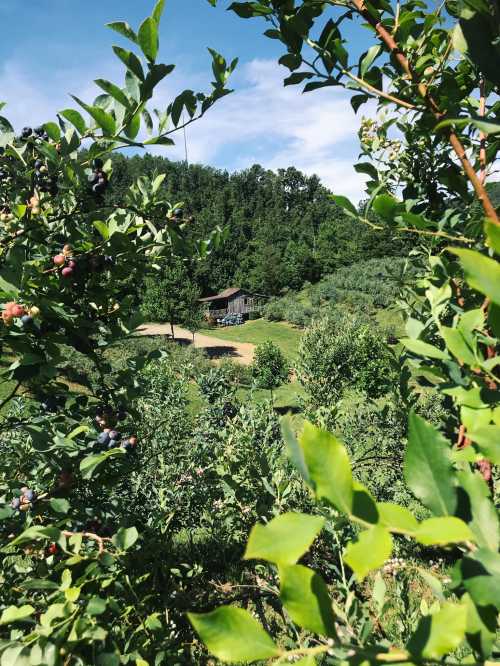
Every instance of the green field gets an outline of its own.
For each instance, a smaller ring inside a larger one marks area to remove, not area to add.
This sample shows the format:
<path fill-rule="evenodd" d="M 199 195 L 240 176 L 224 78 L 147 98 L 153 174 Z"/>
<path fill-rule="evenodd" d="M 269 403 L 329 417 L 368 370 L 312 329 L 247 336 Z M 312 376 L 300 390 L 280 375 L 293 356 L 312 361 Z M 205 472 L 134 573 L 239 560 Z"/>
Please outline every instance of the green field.
<path fill-rule="evenodd" d="M 296 358 L 302 331 L 289 324 L 280 322 L 270 322 L 263 319 L 259 319 L 246 322 L 242 325 L 223 328 L 211 328 L 203 329 L 203 334 L 225 340 L 247 343 L 251 343 L 257 345 L 270 340 L 276 344 L 282 351 L 288 359 L 293 361 Z"/>

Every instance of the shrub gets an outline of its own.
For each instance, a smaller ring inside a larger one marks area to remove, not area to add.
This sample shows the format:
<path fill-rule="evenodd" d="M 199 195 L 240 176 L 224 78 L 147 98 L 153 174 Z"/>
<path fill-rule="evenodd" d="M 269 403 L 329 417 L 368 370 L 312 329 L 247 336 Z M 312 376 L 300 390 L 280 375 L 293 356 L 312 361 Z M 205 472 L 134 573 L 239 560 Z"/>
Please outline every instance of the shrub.
<path fill-rule="evenodd" d="M 270 341 L 267 341 L 257 347 L 255 351 L 255 356 L 251 371 L 257 387 L 272 390 L 288 380 L 290 371 L 287 361 L 279 347 Z"/>
<path fill-rule="evenodd" d="M 299 349 L 299 359 L 297 367 L 297 377 L 308 393 L 312 404 L 319 406 L 327 406 L 337 402 L 347 386 L 356 387 L 372 398 L 384 394 L 395 377 L 394 361 L 381 336 L 371 327 L 352 318 L 345 317 L 335 320 L 327 316 L 315 322 L 303 335 Z"/>

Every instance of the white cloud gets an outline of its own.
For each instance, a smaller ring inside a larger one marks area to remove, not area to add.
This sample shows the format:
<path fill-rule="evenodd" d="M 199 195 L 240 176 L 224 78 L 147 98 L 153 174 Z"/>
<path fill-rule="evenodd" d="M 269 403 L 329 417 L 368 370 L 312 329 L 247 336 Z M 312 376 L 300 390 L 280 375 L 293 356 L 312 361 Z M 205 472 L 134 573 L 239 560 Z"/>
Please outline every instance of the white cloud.
<path fill-rule="evenodd" d="M 353 170 L 357 152 L 357 132 L 359 120 L 350 107 L 348 95 L 338 88 L 328 88 L 303 95 L 299 86 L 284 88 L 282 81 L 287 72 L 272 61 L 256 59 L 239 67 L 232 82 L 235 92 L 217 103 L 202 120 L 191 125 L 187 131 L 189 158 L 191 162 L 199 162 L 233 170 L 246 168 L 256 162 L 272 169 L 294 166 L 309 174 L 315 173 L 334 191 L 359 200 L 363 189 L 363 178 Z M 38 80 L 16 63 L 8 62 L 0 69 L 0 88 L 4 101 L 9 102 L 5 113 L 17 128 L 27 125 L 36 125 L 54 116 L 55 112 L 73 103 L 67 94 L 71 91 L 88 102 L 98 93 L 92 81 L 99 76 L 117 81 L 121 75 L 119 66 L 110 63 L 103 72 L 102 61 L 93 72 L 88 66 L 78 71 L 61 65 L 50 80 Z M 210 72 L 207 67 L 205 72 L 187 75 L 176 70 L 173 76 L 160 85 L 160 92 L 155 102 L 160 107 L 170 102 L 172 94 L 188 87 L 207 90 Z M 177 134 L 177 146 L 171 149 L 161 149 L 161 153 L 173 159 L 184 159 L 184 146 L 182 134 Z"/>

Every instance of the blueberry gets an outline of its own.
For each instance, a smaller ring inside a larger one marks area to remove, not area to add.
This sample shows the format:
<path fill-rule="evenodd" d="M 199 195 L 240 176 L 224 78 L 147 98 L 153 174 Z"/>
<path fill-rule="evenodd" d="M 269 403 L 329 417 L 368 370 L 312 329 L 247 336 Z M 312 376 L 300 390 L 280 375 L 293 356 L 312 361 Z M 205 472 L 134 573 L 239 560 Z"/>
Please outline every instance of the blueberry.
<path fill-rule="evenodd" d="M 0 180 L 2 180 L 8 177 L 8 173 L 5 171 L 0 170 Z"/>
<path fill-rule="evenodd" d="M 32 134 L 32 128 L 28 127 L 24 127 L 21 134 L 22 138 L 29 138 Z"/>
<path fill-rule="evenodd" d="M 173 213 L 175 217 L 179 217 L 182 216 L 183 211 L 181 211 L 183 210 L 178 208 L 174 210 Z"/>
<path fill-rule="evenodd" d="M 16 497 L 11 502 L 11 508 L 15 510 L 18 510 L 20 506 L 21 502 L 20 503 L 20 498 Z"/>
<path fill-rule="evenodd" d="M 97 440 L 99 444 L 103 445 L 107 445 L 110 439 L 109 433 L 105 432 L 101 432 L 97 439 Z"/>
<path fill-rule="evenodd" d="M 128 439 L 122 442 L 122 448 L 127 451 L 132 451 L 134 447 L 133 447 Z"/>
<path fill-rule="evenodd" d="M 35 127 L 34 132 L 35 134 L 40 137 L 41 136 L 45 133 L 45 130 L 43 126 L 40 126 L 36 128 Z"/>
<path fill-rule="evenodd" d="M 111 430 L 109 434 L 110 439 L 111 439 L 116 441 L 121 439 L 121 433 L 115 430 Z"/>
<path fill-rule="evenodd" d="M 110 439 L 108 443 L 108 449 L 111 449 L 116 448 L 119 446 L 118 442 L 114 439 Z"/>
<path fill-rule="evenodd" d="M 59 191 L 59 189 L 57 185 L 53 184 L 49 186 L 49 193 L 53 196 L 57 195 Z"/>
<path fill-rule="evenodd" d="M 94 171 L 89 178 L 89 182 L 93 185 L 97 183 L 99 179 L 99 174 Z"/>
<path fill-rule="evenodd" d="M 41 138 L 45 141 L 48 141 L 49 140 L 49 136 L 47 132 L 44 132 Z"/>
<path fill-rule="evenodd" d="M 95 158 L 93 161 L 93 165 L 94 169 L 98 170 L 103 168 L 104 163 L 103 163 L 102 159 L 98 158 Z"/>
<path fill-rule="evenodd" d="M 43 166 L 43 161 L 39 159 L 37 159 L 34 164 L 35 169 L 38 170 Z"/>
<path fill-rule="evenodd" d="M 23 315 L 21 318 L 21 322 L 23 326 L 27 327 L 31 325 L 33 322 L 33 317 L 32 317 L 29 315 Z"/>
<path fill-rule="evenodd" d="M 31 490 L 27 490 L 24 494 L 24 495 L 29 502 L 31 503 L 35 501 L 36 499 L 36 495 L 35 491 Z"/>

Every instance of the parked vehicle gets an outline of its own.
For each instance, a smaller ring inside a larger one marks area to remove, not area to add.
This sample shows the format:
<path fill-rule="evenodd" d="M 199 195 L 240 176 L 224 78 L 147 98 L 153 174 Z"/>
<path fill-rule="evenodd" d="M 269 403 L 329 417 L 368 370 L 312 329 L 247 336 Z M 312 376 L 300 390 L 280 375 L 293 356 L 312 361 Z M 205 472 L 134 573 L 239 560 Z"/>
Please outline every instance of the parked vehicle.
<path fill-rule="evenodd" d="M 239 325 L 243 324 L 243 315 L 240 313 L 236 314 L 227 314 L 222 318 L 217 320 L 217 324 L 220 326 L 230 326 Z"/>

